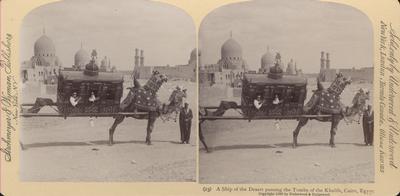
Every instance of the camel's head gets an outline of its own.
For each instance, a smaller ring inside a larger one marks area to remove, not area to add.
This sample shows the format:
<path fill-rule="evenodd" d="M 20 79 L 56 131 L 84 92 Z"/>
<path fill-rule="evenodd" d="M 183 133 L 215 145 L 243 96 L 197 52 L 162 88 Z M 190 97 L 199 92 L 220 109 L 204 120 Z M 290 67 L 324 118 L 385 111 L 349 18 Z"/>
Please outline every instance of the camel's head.
<path fill-rule="evenodd" d="M 333 81 L 331 85 L 327 90 L 333 93 L 338 94 L 338 95 L 342 93 L 344 89 L 347 85 L 351 84 L 351 79 L 346 77 L 340 72 L 336 75 L 336 77 L 334 81 Z"/>
<path fill-rule="evenodd" d="M 367 105 L 367 102 L 370 98 L 370 92 L 368 90 L 361 88 L 360 88 L 354 97 L 352 103 L 353 101 L 353 106 L 355 106 L 361 110 L 365 110 Z"/>
<path fill-rule="evenodd" d="M 360 119 L 363 113 L 367 108 L 367 104 L 369 106 L 367 102 L 370 98 L 370 94 L 368 90 L 361 88 L 360 88 L 355 95 L 352 102 L 352 106 L 350 107 L 346 107 L 345 114 L 344 112 L 345 119 L 347 123 L 350 123 L 354 121 L 360 122 Z M 359 119 L 355 120 L 355 118 L 357 115 Z"/>

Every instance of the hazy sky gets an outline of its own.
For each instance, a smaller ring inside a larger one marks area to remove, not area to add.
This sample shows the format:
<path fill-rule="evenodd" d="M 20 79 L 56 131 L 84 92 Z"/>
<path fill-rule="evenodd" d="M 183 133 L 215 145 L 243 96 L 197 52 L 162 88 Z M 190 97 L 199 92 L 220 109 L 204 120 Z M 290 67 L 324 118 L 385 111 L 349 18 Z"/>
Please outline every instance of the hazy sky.
<path fill-rule="evenodd" d="M 42 35 L 44 26 L 47 35 L 53 40 L 56 48 L 56 53 L 62 62 L 64 67 L 69 67 L 73 64 L 75 52 L 79 50 L 81 42 L 90 55 L 91 49 L 96 49 L 100 58 L 107 56 L 111 58 L 111 63 L 119 69 L 132 69 L 134 61 L 134 48 L 140 48 L 144 50 L 145 60 L 145 65 L 166 65 L 187 64 L 191 51 L 195 46 L 195 28 L 191 17 L 181 10 L 170 5 L 143 0 L 68 0 L 45 5 L 34 10 L 25 17 L 21 30 L 21 61 L 30 59 L 33 54 L 33 44 Z"/>
<path fill-rule="evenodd" d="M 220 47 L 230 37 L 230 33 L 232 29 L 234 39 L 241 44 L 244 58 L 252 70 L 259 70 L 261 56 L 266 52 L 268 44 L 272 49 L 280 52 L 285 66 L 292 57 L 304 72 L 319 72 L 320 60 L 320 54 L 321 50 L 330 52 L 331 62 L 331 68 L 344 68 L 373 66 L 373 42 L 372 25 L 367 17 L 361 12 L 351 7 L 345 5 L 308 0 L 259 0 L 256 1 L 232 4 L 216 9 L 204 19 L 200 28 L 200 48 L 202 52 L 202 61 L 206 64 L 214 64 L 220 59 Z"/>

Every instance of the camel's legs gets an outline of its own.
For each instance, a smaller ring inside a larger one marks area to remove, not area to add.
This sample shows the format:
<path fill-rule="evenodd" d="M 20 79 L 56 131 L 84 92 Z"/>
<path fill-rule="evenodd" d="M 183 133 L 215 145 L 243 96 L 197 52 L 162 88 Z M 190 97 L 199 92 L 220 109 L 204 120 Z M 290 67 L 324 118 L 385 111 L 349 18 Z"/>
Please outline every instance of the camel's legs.
<path fill-rule="evenodd" d="M 149 112 L 148 122 L 147 126 L 147 130 L 146 143 L 149 145 L 151 145 L 151 134 L 154 127 L 154 124 L 156 120 L 156 113 L 154 112 Z"/>
<path fill-rule="evenodd" d="M 115 130 L 118 125 L 119 124 L 124 120 L 125 116 L 119 115 L 120 116 L 116 116 L 115 120 L 112 126 L 109 130 L 109 145 L 113 145 L 113 135 Z"/>
<path fill-rule="evenodd" d="M 200 140 L 204 146 L 206 151 L 206 152 L 210 152 L 207 145 L 206 146 L 206 142 L 205 142 L 203 134 L 202 135 L 201 123 L 199 123 L 199 136 Z"/>
<path fill-rule="evenodd" d="M 297 147 L 298 143 L 297 145 L 297 138 L 300 131 L 303 126 L 306 125 L 309 119 L 307 118 L 301 118 L 300 117 L 299 122 L 296 128 L 293 132 L 293 142 L 292 144 L 293 148 Z"/>
<path fill-rule="evenodd" d="M 335 143 L 334 138 L 336 134 L 337 128 L 338 125 L 340 121 L 340 117 L 336 115 L 335 114 L 332 118 L 332 121 L 330 133 L 330 141 L 329 143 L 331 147 L 335 147 Z"/>

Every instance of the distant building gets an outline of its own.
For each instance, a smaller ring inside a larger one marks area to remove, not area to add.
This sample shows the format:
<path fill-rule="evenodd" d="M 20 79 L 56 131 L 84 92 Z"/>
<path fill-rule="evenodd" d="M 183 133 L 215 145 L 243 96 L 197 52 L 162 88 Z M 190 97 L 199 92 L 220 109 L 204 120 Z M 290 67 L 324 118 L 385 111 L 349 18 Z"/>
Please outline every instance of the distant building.
<path fill-rule="evenodd" d="M 188 61 L 188 64 L 171 66 L 170 65 L 162 66 L 144 66 L 144 54 L 143 50 L 140 50 L 140 57 L 139 54 L 139 50 L 135 49 L 134 73 L 133 73 L 136 78 L 145 79 L 146 79 L 150 78 L 153 72 L 153 71 L 157 71 L 161 73 L 166 75 L 169 79 L 183 79 L 192 81 L 196 81 L 196 66 L 198 57 L 197 50 L 198 49 L 193 49 L 190 54 L 190 57 Z"/>
<path fill-rule="evenodd" d="M 205 65 L 200 66 L 199 80 L 201 84 L 210 86 L 215 84 L 228 86 L 235 87 L 241 86 L 241 82 L 245 73 L 248 71 L 246 62 L 242 56 L 242 49 L 239 43 L 231 37 L 231 38 L 224 42 L 221 48 L 221 57 L 217 64 Z"/>
<path fill-rule="evenodd" d="M 30 60 L 22 62 L 21 71 L 21 77 L 23 82 L 30 81 L 35 81 L 47 84 L 57 83 L 57 75 L 59 70 L 61 69 L 62 65 L 59 59 L 56 55 L 56 51 L 55 46 L 53 42 L 45 33 L 43 30 L 43 34 L 34 44 L 34 54 Z"/>
<path fill-rule="evenodd" d="M 89 63 L 90 59 L 88 52 L 84 49 L 83 48 L 82 44 L 81 43 L 81 48 L 75 53 L 74 58 L 74 65 L 72 65 L 73 70 L 83 70 L 86 64 Z"/>
<path fill-rule="evenodd" d="M 83 48 L 81 44 L 81 48 L 75 53 L 74 60 L 74 65 L 72 65 L 72 69 L 68 68 L 64 68 L 64 70 L 71 70 L 80 71 L 85 69 L 85 65 L 86 65 L 91 61 L 88 52 L 84 49 Z M 116 67 L 115 66 L 111 66 L 111 60 L 107 56 L 103 56 L 105 57 L 100 61 L 100 66 L 99 71 L 102 72 L 114 72 L 116 71 Z M 97 61 L 97 57 L 96 55 L 96 59 L 93 60 Z M 97 55 L 97 51 L 96 54 Z"/>
<path fill-rule="evenodd" d="M 242 49 L 239 43 L 237 42 L 231 37 L 222 45 L 221 50 L 221 58 L 216 64 L 212 64 L 204 65 L 200 64 L 199 81 L 202 85 L 206 86 L 219 85 L 223 85 L 231 87 L 241 87 L 243 77 L 245 73 L 257 73 L 257 71 L 253 71 L 248 69 L 248 65 L 242 56 Z M 282 62 L 280 53 L 273 54 L 270 50 L 268 46 L 266 53 L 262 55 L 261 60 L 261 65 L 259 69 L 258 68 L 258 73 L 264 74 L 268 74 L 270 72 L 270 68 L 278 64 L 282 70 L 284 66 Z M 297 69 L 297 65 L 291 59 L 286 70 L 283 74 L 293 75 L 297 75 L 302 74 L 302 71 Z"/>
<path fill-rule="evenodd" d="M 110 58 L 109 58 L 106 56 L 101 60 L 100 67 L 99 71 L 104 72 L 114 72 L 116 71 L 116 67 L 115 66 L 111 66 L 111 62 Z"/>
<path fill-rule="evenodd" d="M 322 50 L 321 54 L 320 63 L 321 61 L 320 68 L 319 79 L 324 82 L 329 82 L 333 81 L 336 77 L 336 74 L 340 72 L 341 73 L 345 76 L 350 78 L 354 81 L 362 81 L 373 82 L 373 67 L 363 67 L 359 69 L 354 68 L 342 69 L 332 69 L 330 65 L 330 62 L 329 53 L 326 53 L 326 57 L 324 52 Z"/>
<path fill-rule="evenodd" d="M 270 69 L 270 67 L 274 66 L 275 56 L 270 50 L 268 46 L 267 51 L 261 58 L 261 68 L 259 69 L 259 73 L 268 73 Z"/>
<path fill-rule="evenodd" d="M 296 71 L 295 71 L 293 59 L 291 59 L 287 66 L 286 70 L 286 74 L 289 75 L 296 75 Z"/>
<path fill-rule="evenodd" d="M 277 62 L 282 69 L 284 68 L 283 64 L 281 60 L 281 55 L 282 54 L 278 53 L 274 55 L 270 50 L 268 46 L 267 51 L 261 58 L 261 66 L 258 72 L 259 73 L 265 74 L 269 73 L 271 67 L 275 66 L 275 65 Z M 289 75 L 302 75 L 302 71 L 301 69 L 297 69 L 297 63 L 292 60 L 294 59 L 291 59 L 289 63 L 288 63 L 285 71 L 284 74 Z"/>
<path fill-rule="evenodd" d="M 298 69 L 297 67 L 297 63 L 295 62 L 294 66 L 295 66 L 294 70 L 295 68 L 295 75 L 300 75 L 298 76 L 304 75 L 302 69 Z"/>
<path fill-rule="evenodd" d="M 362 67 L 364 68 L 357 69 L 353 68 L 349 69 L 338 69 L 338 71 L 342 73 L 344 76 L 349 77 L 354 81 L 364 81 L 373 82 L 373 67 Z"/>

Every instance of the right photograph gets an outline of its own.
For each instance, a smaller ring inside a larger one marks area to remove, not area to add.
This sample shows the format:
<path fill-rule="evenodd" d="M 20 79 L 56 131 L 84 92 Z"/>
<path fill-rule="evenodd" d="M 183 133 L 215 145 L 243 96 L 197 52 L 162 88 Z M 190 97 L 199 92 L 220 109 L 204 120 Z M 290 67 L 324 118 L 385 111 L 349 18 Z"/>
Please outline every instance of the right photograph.
<path fill-rule="evenodd" d="M 203 184 L 318 183 L 373 183 L 375 174 L 374 167 L 374 147 L 373 79 L 374 75 L 373 36 L 372 24 L 367 16 L 357 9 L 343 4 L 306 0 L 293 1 L 287 0 L 259 0 L 227 5 L 216 9 L 204 18 L 199 31 L 199 138 L 199 182 Z"/>

